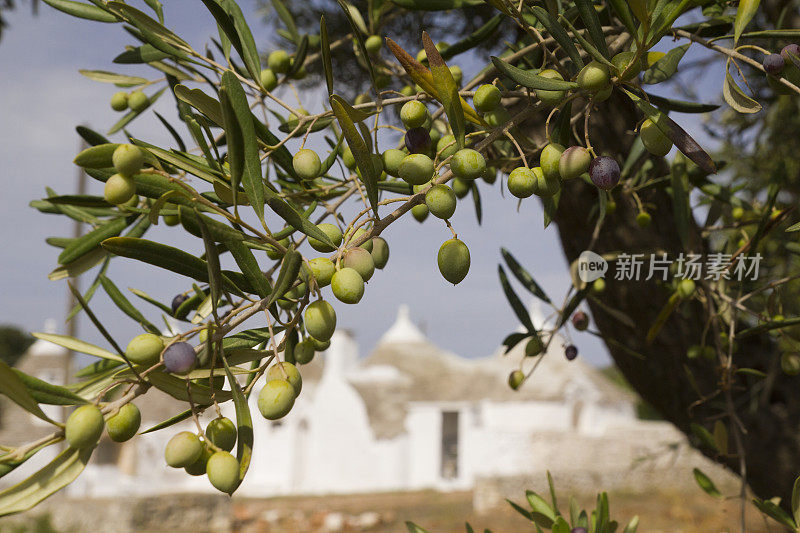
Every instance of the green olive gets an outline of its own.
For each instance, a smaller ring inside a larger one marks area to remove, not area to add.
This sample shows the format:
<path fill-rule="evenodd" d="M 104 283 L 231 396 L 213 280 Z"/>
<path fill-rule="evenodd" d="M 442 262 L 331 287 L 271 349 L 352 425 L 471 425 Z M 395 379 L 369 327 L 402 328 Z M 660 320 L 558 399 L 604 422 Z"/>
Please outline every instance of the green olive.
<path fill-rule="evenodd" d="M 115 111 L 121 112 L 128 109 L 128 103 L 129 95 L 125 92 L 121 91 L 114 94 L 111 99 L 110 104 L 111 108 Z"/>
<path fill-rule="evenodd" d="M 300 372 L 294 364 L 287 362 L 281 362 L 270 367 L 266 374 L 267 380 L 280 379 L 287 380 L 293 387 L 296 396 L 299 396 L 302 389 L 302 378 Z"/>
<path fill-rule="evenodd" d="M 281 418 L 290 412 L 293 406 L 297 395 L 293 386 L 287 379 L 270 379 L 264 386 L 260 392 L 257 403 L 259 410 L 264 418 L 271 420 L 276 420 Z"/>
<path fill-rule="evenodd" d="M 470 267 L 470 255 L 469 250 L 465 243 L 455 238 L 444 242 L 440 248 L 438 253 L 437 260 L 440 272 L 445 279 L 451 283 L 456 284 L 460 283 L 466 276 Z"/>
<path fill-rule="evenodd" d="M 278 84 L 278 80 L 275 72 L 271 69 L 268 68 L 261 71 L 260 78 L 261 85 L 268 91 L 272 91 L 276 88 Z"/>
<path fill-rule="evenodd" d="M 321 230 L 333 243 L 336 246 L 333 248 L 319 240 L 312 237 L 308 237 L 309 244 L 314 250 L 327 253 L 335 251 L 337 246 L 341 245 L 343 237 L 341 230 L 336 225 L 329 223 L 322 223 L 317 225 L 317 228 Z"/>
<path fill-rule="evenodd" d="M 288 54 L 285 50 L 277 50 L 270 53 L 268 57 L 268 66 L 275 74 L 286 74 L 289 70 L 291 66 L 291 60 Z"/>
<path fill-rule="evenodd" d="M 240 466 L 238 461 L 233 455 L 226 451 L 220 451 L 213 454 L 208 460 L 206 466 L 206 471 L 210 483 L 218 490 L 224 493 L 230 494 L 234 492 L 239 485 L 240 481 Z"/>
<path fill-rule="evenodd" d="M 141 414 L 137 406 L 132 403 L 127 403 L 121 407 L 117 413 L 106 421 L 107 432 L 110 438 L 116 442 L 123 442 L 132 438 L 137 432 L 140 426 L 141 420 Z"/>
<path fill-rule="evenodd" d="M 68 418 L 65 427 L 65 438 L 71 447 L 77 449 L 83 449 L 95 446 L 101 437 L 104 426 L 103 416 L 100 410 L 96 405 L 88 404 L 79 407 L 72 412 Z"/>
<path fill-rule="evenodd" d="M 456 196 L 452 189 L 446 185 L 442 184 L 437 184 L 429 189 L 425 196 L 425 202 L 431 214 L 441 219 L 450 219 L 456 210 Z"/>
<path fill-rule="evenodd" d="M 477 110 L 483 113 L 492 111 L 499 106 L 502 98 L 500 90 L 495 85 L 489 84 L 485 84 L 480 86 L 473 97 L 473 104 Z"/>
<path fill-rule="evenodd" d="M 168 465 L 174 468 L 183 468 L 192 464 L 200 457 L 203 451 L 203 445 L 197 435 L 187 431 L 183 431 L 173 436 L 167 444 L 165 451 L 165 459 Z"/>
<path fill-rule="evenodd" d="M 467 180 L 474 180 L 481 176 L 486 168 L 486 161 L 481 153 L 473 149 L 465 148 L 457 151 L 449 163 L 454 176 Z"/>
<path fill-rule="evenodd" d="M 399 177 L 411 185 L 417 185 L 425 183 L 430 180 L 434 172 L 434 163 L 429 156 L 422 154 L 410 154 L 403 159 L 398 169 Z"/>
<path fill-rule="evenodd" d="M 136 184 L 132 179 L 118 174 L 114 174 L 106 181 L 104 189 L 104 198 L 109 204 L 118 205 L 124 204 L 129 201 L 135 196 L 136 190 Z"/>
<path fill-rule="evenodd" d="M 355 304 L 359 302 L 363 296 L 364 292 L 364 281 L 360 274 L 353 268 L 342 268 L 335 273 L 332 278 L 331 283 L 332 290 L 335 297 L 344 303 L 351 304 Z"/>
<path fill-rule="evenodd" d="M 331 304 L 323 300 L 317 300 L 306 307 L 304 318 L 304 322 L 307 333 L 317 340 L 324 342 L 330 340 L 335 330 L 337 321 L 336 314 Z"/>

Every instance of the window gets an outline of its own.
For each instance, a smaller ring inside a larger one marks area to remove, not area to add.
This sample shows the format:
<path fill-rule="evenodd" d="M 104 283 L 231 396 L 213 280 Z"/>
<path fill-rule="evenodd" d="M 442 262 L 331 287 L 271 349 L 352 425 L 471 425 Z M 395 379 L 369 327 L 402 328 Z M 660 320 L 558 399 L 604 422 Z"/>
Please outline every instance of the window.
<path fill-rule="evenodd" d="M 458 476 L 458 457 L 459 435 L 459 412 L 455 411 L 442 411 L 442 418 L 441 453 L 441 477 L 444 479 L 456 479 Z"/>

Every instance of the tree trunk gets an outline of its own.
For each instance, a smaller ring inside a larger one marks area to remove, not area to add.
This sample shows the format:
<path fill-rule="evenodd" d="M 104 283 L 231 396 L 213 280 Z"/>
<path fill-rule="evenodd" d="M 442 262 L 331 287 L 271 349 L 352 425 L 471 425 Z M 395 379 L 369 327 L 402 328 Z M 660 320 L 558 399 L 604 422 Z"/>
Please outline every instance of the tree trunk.
<path fill-rule="evenodd" d="M 652 343 L 645 342 L 647 333 L 672 291 L 657 280 L 614 281 L 611 267 L 606 275 L 607 287 L 604 293 L 588 303 L 595 321 L 617 366 L 639 394 L 668 420 L 689 436 L 692 443 L 713 459 L 740 473 L 731 420 L 725 414 L 725 393 L 721 391 L 719 363 L 703 358 L 687 359 L 687 351 L 691 345 L 700 344 L 708 317 L 702 305 L 695 300 L 682 303 L 666 322 Z M 800 472 L 800 391 L 796 378 L 788 377 L 780 371 L 778 350 L 769 336 L 751 337 L 740 343 L 734 357 L 735 368 L 755 368 L 769 375 L 765 380 L 736 373 L 729 388 L 732 402 L 746 432 L 744 439 L 747 481 L 754 492 L 761 498 L 780 496 L 785 507 L 789 503 L 794 480 Z M 670 195 L 663 189 L 651 189 L 642 198 L 652 216 L 652 225 L 644 229 L 636 224 L 637 207 L 632 197 L 615 191 L 616 213 L 607 217 L 593 250 L 600 254 L 617 251 L 632 254 L 666 251 L 672 260 L 683 250 L 675 225 Z M 571 263 L 590 245 L 596 215 L 588 222 L 590 212 L 598 202 L 598 190 L 577 179 L 564 184 L 555 220 L 567 260 Z M 602 104 L 603 113 L 593 113 L 591 138 L 598 154 L 607 149 L 609 153 L 626 154 L 634 137 L 631 130 L 640 118 L 629 102 L 615 94 L 616 99 Z M 731 455 L 724 456 L 700 443 L 692 434 L 690 424 L 697 423 L 712 431 L 717 419 L 724 421 L 730 436 L 728 446 Z M 632 319 L 635 327 L 631 328 L 604 308 L 620 311 Z M 716 332 L 710 331 L 708 339 L 712 345 Z M 701 243 L 694 251 L 706 254 Z"/>

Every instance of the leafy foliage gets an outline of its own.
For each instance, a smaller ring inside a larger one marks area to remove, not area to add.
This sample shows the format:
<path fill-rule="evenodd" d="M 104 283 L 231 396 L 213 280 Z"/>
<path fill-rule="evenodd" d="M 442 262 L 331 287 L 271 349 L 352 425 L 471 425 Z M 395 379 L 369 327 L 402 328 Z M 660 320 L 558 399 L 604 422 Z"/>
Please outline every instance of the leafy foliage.
<path fill-rule="evenodd" d="M 716 373 L 719 389 L 699 399 L 700 404 L 736 388 L 758 391 L 763 379 L 780 368 L 739 368 L 737 342 L 750 337 L 773 335 L 795 352 L 793 331 L 800 319 L 778 316 L 793 288 L 796 248 L 773 237 L 791 217 L 781 192 L 797 175 L 790 148 L 769 162 L 782 174 L 749 187 L 722 186 L 713 175 L 725 163 L 710 156 L 670 112 L 709 112 L 716 105 L 658 97 L 641 88 L 674 80 L 690 45 L 724 58 L 727 65 L 765 80 L 776 91 L 794 92 L 793 107 L 800 89 L 794 48 L 788 47 L 785 70 L 767 79 L 757 56 L 769 46 L 799 38 L 795 32 L 745 32 L 757 18 L 759 2 L 741 2 L 735 16 L 724 3 L 587 1 L 530 3 L 467 0 L 335 2 L 269 2 L 272 23 L 287 48 L 260 55 L 248 21 L 235 0 L 202 0 L 219 29 L 211 44 L 201 51 L 171 29 L 157 0 L 140 9 L 123 2 L 45 0 L 48 5 L 79 18 L 124 26 L 134 43 L 115 57 L 117 65 L 147 64 L 153 77 L 99 70 L 82 70 L 89 79 L 129 90 L 114 93 L 111 107 L 126 114 L 108 129 L 120 142 L 81 126 L 77 131 L 90 145 L 74 161 L 104 187 L 104 196 L 64 195 L 52 190 L 31 205 L 40 211 L 90 224 L 92 230 L 77 239 L 49 238 L 60 251 L 51 280 L 69 278 L 99 268 L 87 293 L 72 293 L 110 348 L 63 336 L 41 337 L 99 358 L 67 388 L 51 386 L 4 368 L 0 391 L 45 421 L 39 403 L 94 404 L 107 416 L 154 387 L 187 404 L 185 411 L 147 430 L 158 431 L 197 416 L 205 409 L 232 400 L 236 409 L 237 456 L 221 450 L 200 431 L 180 437 L 201 454 L 182 466 L 193 468 L 208 455 L 227 470 L 208 475 L 218 489 L 233 493 L 246 474 L 254 445 L 248 397 L 260 387 L 258 410 L 268 420 L 288 415 L 300 390 L 294 373 L 323 348 L 336 326 L 335 311 L 308 305 L 331 294 L 344 305 L 359 303 L 367 282 L 389 257 L 382 231 L 399 220 L 439 213 L 426 193 L 435 185 L 449 198 L 470 195 L 479 221 L 484 217 L 478 183 L 506 189 L 521 201 L 534 195 L 542 199 L 547 228 L 578 187 L 597 202 L 575 222 L 592 231 L 587 247 L 612 262 L 631 250 L 601 250 L 597 243 L 619 201 L 642 229 L 652 222 L 648 210 L 666 206 L 683 253 L 705 250 L 735 258 L 748 251 L 786 251 L 769 259 L 768 280 L 735 280 L 724 274 L 693 284 L 675 277 L 661 282 L 666 301 L 650 324 L 603 303 L 604 279 L 583 280 L 579 260 L 569 266 L 573 283 L 562 299 L 548 296 L 530 273 L 504 248 L 498 272 L 502 289 L 525 330 L 505 337 L 508 350 L 525 340 L 525 355 L 510 384 L 515 389 L 530 377 L 562 328 L 587 329 L 584 303 L 603 309 L 624 326 L 646 330 L 646 345 L 662 342 L 667 322 L 690 307 L 704 310 L 705 331 L 687 360 L 701 360 Z M 75 479 L 91 453 L 90 439 L 69 439 L 80 423 L 68 421 L 64 429 L 57 422 L 45 446 L 67 439 L 74 444 L 41 472 L 0 494 L 0 514 L 19 513 Z M 553 490 L 550 500 L 528 491 L 528 508 L 511 504 L 537 527 L 562 533 L 579 526 L 600 533 L 615 531 L 605 493 L 598 496 L 596 510 L 560 514 Z M 713 419 L 691 425 L 700 444 L 722 461 L 745 457 L 735 404 L 711 404 Z M 160 302 L 136 287 L 130 300 L 108 265 L 135 260 L 155 275 L 167 270 L 187 278 L 172 302 Z M 444 279 L 458 284 L 470 270 L 469 250 L 449 220 L 441 220 L 446 240 L 436 259 Z M 89 306 L 99 286 L 142 333 L 120 345 Z M 175 101 L 176 117 L 156 116 L 175 143 L 160 147 L 133 135 L 136 122 L 161 96 Z M 641 130 L 631 149 L 612 149 L 590 125 L 598 114 L 613 114 L 615 105 L 625 108 L 626 130 Z M 285 98 L 285 88 L 320 83 L 324 75 L 329 108 L 314 114 Z M 747 96 L 729 70 L 719 86 L 733 110 L 751 117 L 762 108 L 760 95 Z M 170 224 L 203 241 L 200 253 L 145 237 L 153 225 Z M 534 325 L 512 283 L 514 279 L 552 310 L 553 321 Z M 138 305 L 141 301 L 182 323 L 184 331 L 163 333 Z M 0 461 L 9 471 L 39 450 L 34 444 L 9 449 Z M 421 104 L 425 113 L 402 119 L 407 128 L 401 141 L 392 132 L 398 122 L 389 110 Z M 459 62 L 468 52 L 483 68 L 466 84 Z M 711 479 L 698 470 L 694 478 L 707 493 L 721 495 Z M 788 525 L 770 500 L 756 500 L 757 508 Z M 666 37 L 684 41 L 664 54 L 651 50 Z M 705 22 L 695 26 L 673 26 L 688 12 Z M 464 36 L 452 44 L 435 41 L 445 30 Z M 771 158 L 758 143 L 753 162 Z M 642 357 L 607 335 L 606 343 Z M 236 267 L 224 270 L 222 257 L 229 253 Z M 387 139 L 398 147 L 381 153 L 378 148 Z M 568 345 L 564 356 L 574 360 L 578 348 Z M 328 144 L 327 154 L 306 148 Z M 122 385 L 119 399 L 106 394 Z M 705 224 L 694 220 L 705 209 Z M 676 147 L 671 163 L 663 158 Z"/>

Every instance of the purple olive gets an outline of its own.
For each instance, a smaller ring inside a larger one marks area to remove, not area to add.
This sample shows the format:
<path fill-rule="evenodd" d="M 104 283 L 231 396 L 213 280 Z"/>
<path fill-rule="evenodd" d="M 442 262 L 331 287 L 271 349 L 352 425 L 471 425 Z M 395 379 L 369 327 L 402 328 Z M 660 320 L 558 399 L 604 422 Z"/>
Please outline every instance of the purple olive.
<path fill-rule="evenodd" d="M 166 370 L 171 373 L 181 374 L 185 374 L 192 370 L 195 366 L 197 359 L 194 349 L 191 345 L 185 342 L 176 342 L 168 347 L 163 354 L 163 358 Z"/>
<path fill-rule="evenodd" d="M 173 299 L 171 306 L 172 311 L 173 315 L 175 315 L 180 306 L 187 300 L 188 300 L 189 296 L 185 294 L 177 294 Z"/>
<path fill-rule="evenodd" d="M 578 311 L 573 314 L 572 319 L 572 323 L 575 328 L 579 331 L 583 331 L 587 329 L 589 324 L 589 319 L 585 312 L 581 311 Z"/>
<path fill-rule="evenodd" d="M 576 527 L 572 529 L 570 533 L 588 533 L 587 529 L 583 527 Z"/>
<path fill-rule="evenodd" d="M 600 156 L 593 159 L 590 164 L 589 171 L 591 180 L 599 189 L 609 190 L 615 187 L 619 182 L 621 173 L 620 168 L 616 160 L 607 156 Z"/>
<path fill-rule="evenodd" d="M 782 71 L 785 65 L 785 60 L 781 54 L 770 54 L 764 58 L 762 65 L 764 69 L 767 73 L 771 75 L 776 76 Z"/>
<path fill-rule="evenodd" d="M 782 49 L 780 54 L 785 61 L 787 62 L 791 61 L 797 66 L 800 61 L 800 45 L 796 44 L 789 44 Z"/>
<path fill-rule="evenodd" d="M 565 356 L 568 361 L 571 361 L 578 357 L 578 348 L 573 345 L 568 345 L 565 349 Z"/>
<path fill-rule="evenodd" d="M 431 139 L 428 131 L 422 127 L 416 127 L 408 130 L 405 136 L 405 143 L 410 153 L 417 154 L 422 153 L 426 153 L 429 151 L 431 143 Z"/>

